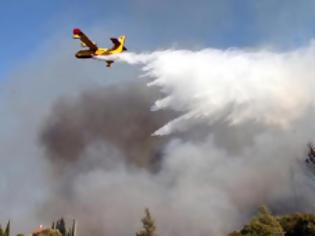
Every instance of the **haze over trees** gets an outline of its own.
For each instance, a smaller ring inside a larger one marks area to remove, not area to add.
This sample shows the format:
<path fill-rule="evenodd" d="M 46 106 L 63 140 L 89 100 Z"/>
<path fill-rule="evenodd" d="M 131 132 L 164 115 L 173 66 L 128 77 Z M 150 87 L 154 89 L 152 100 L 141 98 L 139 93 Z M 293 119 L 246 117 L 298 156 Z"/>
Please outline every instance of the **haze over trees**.
<path fill-rule="evenodd" d="M 143 229 L 137 233 L 136 232 L 136 236 L 157 236 L 156 231 L 155 223 L 152 217 L 151 216 L 150 212 L 148 208 L 146 208 L 145 211 L 145 217 L 141 220 L 143 225 Z"/>
<path fill-rule="evenodd" d="M 235 231 L 229 234 L 229 236 L 310 236 L 315 235 L 315 214 L 298 213 L 287 215 L 279 216 L 275 216 L 265 207 L 261 207 L 257 215 L 251 219 L 249 223 L 244 226 L 240 231 Z"/>

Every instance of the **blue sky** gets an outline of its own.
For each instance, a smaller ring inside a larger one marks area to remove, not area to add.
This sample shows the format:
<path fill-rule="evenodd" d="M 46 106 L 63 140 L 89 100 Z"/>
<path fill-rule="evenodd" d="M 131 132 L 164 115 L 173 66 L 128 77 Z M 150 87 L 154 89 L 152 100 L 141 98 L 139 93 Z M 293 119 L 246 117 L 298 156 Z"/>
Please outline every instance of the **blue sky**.
<path fill-rule="evenodd" d="M 8 73 L 16 69 L 35 54 L 39 52 L 42 45 L 55 37 L 66 38 L 71 36 L 72 27 L 80 27 L 86 31 L 99 36 L 96 40 L 100 45 L 101 36 L 107 44 L 106 37 L 123 33 L 127 34 L 128 38 L 127 44 L 129 49 L 138 51 L 143 50 L 151 50 L 172 47 L 196 49 L 206 47 L 216 47 L 220 48 L 235 47 L 255 47 L 265 45 L 285 49 L 297 47 L 307 44 L 315 35 L 315 0 L 280 0 L 276 1 L 272 0 L 257 1 L 249 0 L 180 0 L 162 0 L 158 1 L 148 0 L 106 0 L 77 1 L 71 0 L 64 1 L 60 0 L 49 1 L 35 0 L 13 0 L 1 2 L 0 27 L 2 31 L 0 39 L 1 50 L 0 67 L 0 79 L 6 77 Z"/>

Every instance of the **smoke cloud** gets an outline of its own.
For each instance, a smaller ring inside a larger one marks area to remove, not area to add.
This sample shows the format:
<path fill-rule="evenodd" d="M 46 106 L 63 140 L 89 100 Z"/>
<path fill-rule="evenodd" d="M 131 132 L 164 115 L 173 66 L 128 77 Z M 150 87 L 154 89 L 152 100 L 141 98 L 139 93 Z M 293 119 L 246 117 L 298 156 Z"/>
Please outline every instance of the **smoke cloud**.
<path fill-rule="evenodd" d="M 312 189 L 309 178 L 304 175 L 303 163 L 305 144 L 313 139 L 312 134 L 314 127 L 312 123 L 314 100 L 313 96 L 314 86 L 314 44 L 307 47 L 288 52 L 280 52 L 264 50 L 243 50 L 235 49 L 225 50 L 207 49 L 199 51 L 169 50 L 143 54 L 126 53 L 114 57 L 114 59 L 131 64 L 140 64 L 144 72 L 143 77 L 148 78 L 148 85 L 159 88 L 163 97 L 154 102 L 151 111 L 172 110 L 181 114 L 155 131 L 152 135 L 165 135 L 174 134 L 178 137 L 170 141 L 165 151 L 161 170 L 155 178 L 162 179 L 171 185 L 171 189 L 165 189 L 166 183 L 162 184 L 163 196 L 173 196 L 168 198 L 169 202 L 163 204 L 166 209 L 177 209 L 168 213 L 169 218 L 160 217 L 164 209 L 151 203 L 159 220 L 164 235 L 171 235 L 168 223 L 181 218 L 174 233 L 201 235 L 205 233 L 212 235 L 223 235 L 234 227 L 239 227 L 258 205 L 266 203 L 279 213 L 284 213 L 296 210 L 313 210 Z M 97 57 L 98 60 L 105 60 L 105 57 Z M 156 199 L 166 199 L 160 196 Z"/>
<path fill-rule="evenodd" d="M 25 82 L 13 83 L 18 92 L 15 96 L 11 95 L 0 103 L 0 108 L 4 115 L 3 129 L 7 135 L 1 134 L 1 156 L 8 166 L 0 174 L 5 184 L 0 185 L 1 201 L 10 203 L 2 209 L 1 218 L 7 217 L 8 212 L 19 219 L 16 224 L 25 221 L 22 230 L 38 222 L 45 224 L 60 216 L 78 219 L 78 235 L 114 235 L 123 236 L 133 234 L 140 228 L 140 221 L 145 207 L 149 207 L 156 222 L 159 235 L 223 235 L 241 226 L 256 210 L 261 204 L 268 204 L 277 214 L 303 210 L 314 211 L 313 174 L 305 168 L 303 160 L 307 143 L 314 138 L 313 105 L 315 49 L 312 45 L 289 52 L 277 52 L 260 49 L 250 50 L 231 49 L 227 50 L 206 49 L 199 51 L 169 50 L 143 54 L 128 53 L 115 56 L 118 61 L 140 66 L 142 73 L 141 78 L 124 80 L 111 84 L 99 84 L 97 78 L 103 75 L 85 64 L 84 70 L 75 70 L 65 61 L 59 62 L 59 57 L 42 72 Z M 9 197 L 11 186 L 22 186 L 18 194 Z M 122 68 L 117 62 L 112 70 Z M 32 200 L 30 205 L 25 204 L 26 200 Z M 17 171 L 16 162 L 21 164 Z"/>
<path fill-rule="evenodd" d="M 171 118 L 171 112 L 161 112 L 154 114 L 150 111 L 150 107 L 153 101 L 159 97 L 156 90 L 146 88 L 143 83 L 135 82 L 125 82 L 124 84 L 108 86 L 104 88 L 92 89 L 82 92 L 79 98 L 71 99 L 63 98 L 53 107 L 52 114 L 46 123 L 45 123 L 41 138 L 42 143 L 46 148 L 47 154 L 52 160 L 59 159 L 66 162 L 71 163 L 79 160 L 82 154 L 89 145 L 98 142 L 105 142 L 116 148 L 126 160 L 139 166 L 148 166 L 159 154 L 159 144 L 163 143 L 156 138 L 150 138 L 151 133 L 169 119 Z"/>

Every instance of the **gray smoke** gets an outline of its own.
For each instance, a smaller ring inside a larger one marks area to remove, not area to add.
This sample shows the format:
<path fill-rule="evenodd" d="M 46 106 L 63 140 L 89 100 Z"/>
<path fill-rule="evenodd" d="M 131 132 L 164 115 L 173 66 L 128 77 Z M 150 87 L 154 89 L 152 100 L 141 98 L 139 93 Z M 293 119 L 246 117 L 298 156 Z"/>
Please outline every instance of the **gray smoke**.
<path fill-rule="evenodd" d="M 171 68 L 166 57 L 157 57 L 159 64 L 146 64 L 150 76 L 161 89 L 161 93 L 134 79 L 139 74 L 127 66 L 116 64 L 111 71 L 93 61 L 74 61 L 70 49 L 56 48 L 67 56 L 55 55 L 40 64 L 37 59 L 26 68 L 21 68 L 22 73 L 12 75 L 11 80 L 4 88 L 0 105 L 2 117 L 0 140 L 0 154 L 4 167 L 1 173 L 0 200 L 6 204 L 1 207 L 0 216 L 2 223 L 10 216 L 19 231 L 30 232 L 31 228 L 42 224 L 46 225 L 58 216 L 78 219 L 78 235 L 132 235 L 139 229 L 144 208 L 149 207 L 156 221 L 159 235 L 222 235 L 239 227 L 250 217 L 261 204 L 267 204 L 278 213 L 302 210 L 314 211 L 312 178 L 304 174 L 303 163 L 306 142 L 312 141 L 315 128 L 313 124 L 312 73 L 307 69 L 314 62 L 310 52 L 305 59 L 301 51 L 291 54 L 259 53 L 261 59 L 242 51 L 233 54 L 217 51 L 223 65 L 233 65 L 242 81 L 241 85 L 233 80 L 234 73 L 227 69 L 217 70 L 217 77 L 209 77 L 212 67 L 207 63 L 190 66 L 190 59 L 204 53 L 188 52 L 189 58 L 182 54 Z M 158 137 L 150 135 L 166 124 L 173 135 Z M 182 117 L 191 110 L 201 112 L 202 116 L 192 116 L 192 122 Z M 211 106 L 213 88 L 216 88 L 218 98 L 216 107 Z M 246 102 L 230 104 L 239 93 Z M 274 76 L 263 68 L 272 69 L 279 77 L 274 85 Z M 269 64 L 269 57 L 280 63 L 278 67 Z M 229 89 L 229 100 L 225 102 L 225 88 Z M 242 62 L 241 66 L 230 62 L 238 58 Z M 231 124 L 232 118 L 240 115 L 241 119 Z M 265 86 L 261 86 L 260 75 L 264 75 Z M 150 112 L 152 105 L 163 110 Z M 172 127 L 175 116 L 182 118 Z M 203 72 L 191 71 L 202 66 Z M 187 62 L 185 67 L 178 65 L 182 61 Z M 203 84 L 204 74 L 209 79 Z M 162 98 L 171 94 L 169 101 Z M 304 82 L 296 88 L 297 81 Z M 214 78 L 223 78 L 220 83 Z M 232 83 L 223 83 L 225 78 Z M 238 105 L 243 113 L 237 112 Z M 216 119 L 208 120 L 214 115 Z"/>
<path fill-rule="evenodd" d="M 150 107 L 154 101 L 159 97 L 157 91 L 146 87 L 143 83 L 135 82 L 125 82 L 125 83 L 98 89 L 97 88 L 82 92 L 79 98 L 73 99 L 63 98 L 55 105 L 47 122 L 45 123 L 41 137 L 41 142 L 45 146 L 47 155 L 53 162 L 57 164 L 59 160 L 71 164 L 76 161 L 80 161 L 81 155 L 87 150 L 89 146 L 98 142 L 110 145 L 118 151 L 126 160 L 129 164 L 132 163 L 138 166 L 148 167 L 158 157 L 162 142 L 160 139 L 151 137 L 152 133 L 171 118 L 171 112 L 162 112 L 154 113 L 150 112 Z"/>
<path fill-rule="evenodd" d="M 102 205 L 106 202 L 108 191 L 114 191 L 114 198 L 118 198 L 122 194 L 115 190 L 107 189 L 103 184 L 114 185 L 117 177 L 123 181 L 127 178 L 135 178 L 133 174 L 128 174 L 124 171 L 140 172 L 145 171 L 149 175 L 159 170 L 163 144 L 167 139 L 162 140 L 150 135 L 173 116 L 171 112 L 160 112 L 155 114 L 150 111 L 150 106 L 159 96 L 156 90 L 148 88 L 143 83 L 135 82 L 126 82 L 102 88 L 89 89 L 73 99 L 66 97 L 60 98 L 52 109 L 48 119 L 44 122 L 39 140 L 45 151 L 45 155 L 53 165 L 54 173 L 54 194 L 49 197 L 40 215 L 47 218 L 57 215 L 75 216 L 80 223 L 81 235 L 93 233 L 101 236 L 108 230 L 100 222 L 106 209 L 98 210 L 89 208 L 82 211 L 81 207 L 85 204 L 82 198 L 85 190 L 91 194 L 86 200 L 93 199 L 93 208 Z M 114 207 L 116 201 L 112 199 L 113 203 L 107 202 Z M 87 214 L 85 210 L 96 212 Z M 124 209 L 117 206 L 118 212 Z M 98 189 L 93 190 L 94 186 Z M 110 210 L 109 214 L 114 213 Z M 124 187 L 130 190 L 128 186 Z M 135 218 L 139 220 L 140 216 Z"/>
<path fill-rule="evenodd" d="M 299 210 L 313 210 L 312 189 L 309 185 L 310 178 L 304 176 L 303 162 L 305 145 L 312 137 L 312 101 L 310 92 L 311 76 L 307 70 L 312 57 L 313 45 L 309 48 L 284 54 L 261 51 L 255 52 L 207 50 L 198 52 L 186 51 L 164 51 L 141 55 L 126 54 L 119 59 L 132 64 L 144 64 L 144 71 L 154 80 L 150 84 L 161 88 L 161 94 L 150 95 L 147 103 L 143 106 L 144 94 L 137 92 L 138 99 L 133 98 L 134 91 L 126 84 L 127 92 L 111 88 L 108 96 L 106 91 L 84 93 L 77 101 L 58 104 L 51 114 L 42 136 L 44 144 L 51 160 L 64 164 L 64 159 L 71 161 L 67 171 L 73 174 L 59 175 L 56 194 L 48 202 L 49 209 L 55 208 L 50 214 L 76 215 L 82 225 L 82 233 L 94 232 L 98 234 L 125 235 L 135 232 L 144 207 L 150 207 L 157 220 L 160 235 L 223 235 L 240 226 L 261 204 L 267 204 L 279 214 Z M 140 159 L 150 165 L 156 154 L 146 149 L 155 150 L 161 155 L 159 171 L 153 173 L 148 169 L 141 169 L 131 161 Z M 173 109 L 179 118 L 160 116 L 160 111 L 148 113 L 150 104 L 156 110 Z M 182 131 L 162 139 L 165 143 L 165 148 L 153 140 L 152 133 L 167 134 Z M 151 118 L 149 124 L 133 114 L 140 114 L 138 106 Z M 129 126 L 143 127 L 147 131 L 139 143 L 139 129 L 129 130 Z M 303 85 L 295 87 L 298 73 Z M 282 93 L 285 87 L 290 94 L 290 100 Z M 230 66 L 230 71 L 217 65 L 219 60 L 221 65 Z M 258 83 L 258 78 L 264 78 L 264 86 Z M 303 95 L 292 87 L 305 90 Z M 143 145 L 146 139 L 152 146 Z M 122 113 L 122 119 L 115 118 Z M 125 131 L 130 135 L 126 140 Z M 61 203 L 61 208 L 56 208 Z"/>

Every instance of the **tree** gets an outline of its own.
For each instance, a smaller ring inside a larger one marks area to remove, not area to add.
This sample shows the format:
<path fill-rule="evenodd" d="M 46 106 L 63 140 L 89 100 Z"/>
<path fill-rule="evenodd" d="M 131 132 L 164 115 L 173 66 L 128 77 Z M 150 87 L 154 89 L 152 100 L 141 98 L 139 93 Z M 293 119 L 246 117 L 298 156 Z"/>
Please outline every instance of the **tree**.
<path fill-rule="evenodd" d="M 10 222 L 9 220 L 6 226 L 5 231 L 3 231 L 3 229 L 1 225 L 0 226 L 0 236 L 10 236 Z"/>
<path fill-rule="evenodd" d="M 264 206 L 259 209 L 259 211 L 258 215 L 251 220 L 249 224 L 245 225 L 241 231 L 239 232 L 234 232 L 228 235 L 231 236 L 283 236 L 285 235 L 284 231 L 282 227 L 275 216 L 273 216 L 265 206 Z"/>
<path fill-rule="evenodd" d="M 152 218 L 148 208 L 146 208 L 145 211 L 145 216 L 146 217 L 142 218 L 143 229 L 137 233 L 136 232 L 136 236 L 156 236 L 156 232 L 155 234 L 156 229 L 154 221 Z"/>
<path fill-rule="evenodd" d="M 62 218 L 61 218 L 55 222 L 52 222 L 51 229 L 55 229 L 59 231 L 62 235 L 63 236 L 75 236 L 76 232 L 76 223 L 75 219 L 73 219 L 71 229 L 70 227 L 67 231 L 66 227 L 66 223 L 64 219 Z"/>
<path fill-rule="evenodd" d="M 242 236 L 242 234 L 238 232 L 235 231 L 231 233 L 227 236 Z"/>
<path fill-rule="evenodd" d="M 50 229 L 52 228 L 47 228 L 45 229 L 44 229 L 41 231 L 37 233 L 33 233 L 33 236 L 62 236 L 60 232 L 58 230 Z"/>
<path fill-rule="evenodd" d="M 10 236 L 10 220 L 9 220 L 6 227 L 4 234 L 6 236 Z"/>
<path fill-rule="evenodd" d="M 279 217 L 278 216 L 278 220 L 282 227 L 285 231 L 285 235 L 288 236 L 304 236 L 315 235 L 315 216 L 311 214 L 298 213 L 298 214 L 287 215 Z"/>
<path fill-rule="evenodd" d="M 305 160 L 307 164 L 313 164 L 314 166 L 315 162 L 315 151 L 314 147 L 312 143 L 308 143 L 307 146 L 308 151 L 307 156 L 307 158 Z"/>
<path fill-rule="evenodd" d="M 57 220 L 56 225 L 56 227 L 55 228 L 60 232 L 62 236 L 66 236 L 66 227 L 65 222 L 63 218 L 59 219 L 61 220 Z"/>

